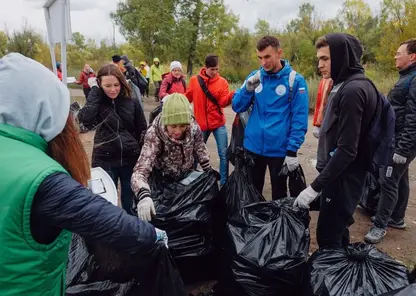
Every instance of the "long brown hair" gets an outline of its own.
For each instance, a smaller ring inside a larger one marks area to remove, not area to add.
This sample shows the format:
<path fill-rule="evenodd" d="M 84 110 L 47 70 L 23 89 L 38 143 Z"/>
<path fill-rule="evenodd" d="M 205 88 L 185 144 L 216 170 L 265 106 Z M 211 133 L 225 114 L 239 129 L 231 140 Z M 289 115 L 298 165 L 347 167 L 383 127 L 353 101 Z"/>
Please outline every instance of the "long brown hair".
<path fill-rule="evenodd" d="M 116 65 L 112 64 L 108 64 L 104 66 L 98 71 L 97 78 L 99 85 L 101 85 L 102 77 L 104 76 L 108 76 L 112 75 L 116 77 L 120 83 L 121 85 L 120 95 L 130 98 L 131 98 L 131 89 L 124 75 Z"/>
<path fill-rule="evenodd" d="M 49 153 L 50 156 L 64 167 L 72 177 L 74 179 L 85 186 L 87 186 L 88 181 L 90 178 L 90 171 L 88 158 L 81 141 L 79 137 L 79 133 L 75 126 L 72 114 L 70 113 L 65 126 L 62 132 L 48 143 Z"/>

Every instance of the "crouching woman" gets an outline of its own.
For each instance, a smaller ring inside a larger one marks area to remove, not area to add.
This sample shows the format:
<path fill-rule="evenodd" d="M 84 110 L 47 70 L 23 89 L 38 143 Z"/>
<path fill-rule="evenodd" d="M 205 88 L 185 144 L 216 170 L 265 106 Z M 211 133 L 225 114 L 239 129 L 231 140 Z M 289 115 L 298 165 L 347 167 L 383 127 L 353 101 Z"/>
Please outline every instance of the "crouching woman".
<path fill-rule="evenodd" d="M 162 112 L 155 119 L 147 131 L 144 140 L 142 151 L 137 163 L 134 169 L 131 182 L 132 188 L 136 196 L 138 203 L 137 209 L 139 218 L 143 220 L 150 221 L 155 213 L 155 208 L 151 197 L 151 193 L 149 183 L 149 179 L 153 170 L 157 170 L 161 175 L 175 179 L 178 179 L 193 170 L 195 157 L 197 157 L 203 170 L 208 171 L 212 169 L 209 160 L 209 155 L 199 126 L 192 116 L 192 114 L 189 102 L 185 96 L 178 93 L 176 93 L 168 96 L 164 102 Z"/>

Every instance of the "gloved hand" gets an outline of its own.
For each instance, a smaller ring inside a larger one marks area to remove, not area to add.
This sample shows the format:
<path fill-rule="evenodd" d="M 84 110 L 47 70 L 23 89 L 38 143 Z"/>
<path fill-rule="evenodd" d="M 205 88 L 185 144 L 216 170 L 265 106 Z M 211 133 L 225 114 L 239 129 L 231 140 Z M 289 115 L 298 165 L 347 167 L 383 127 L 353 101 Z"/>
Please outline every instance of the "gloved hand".
<path fill-rule="evenodd" d="M 95 86 L 99 87 L 98 86 L 97 79 L 96 77 L 90 77 L 88 80 L 88 84 L 90 87 L 91 88 Z"/>
<path fill-rule="evenodd" d="M 261 74 L 259 69 L 256 74 L 250 77 L 246 82 L 246 88 L 249 92 L 253 92 L 260 84 L 260 78 Z"/>
<path fill-rule="evenodd" d="M 315 138 L 319 138 L 320 134 L 320 127 L 318 127 L 314 126 L 313 131 L 313 135 Z"/>
<path fill-rule="evenodd" d="M 295 170 L 299 167 L 299 162 L 298 157 L 296 157 L 286 156 L 285 161 L 286 164 L 289 171 L 290 172 L 294 171 Z"/>
<path fill-rule="evenodd" d="M 159 228 L 155 228 L 156 234 L 156 242 L 161 241 L 163 241 L 166 247 L 167 249 L 168 247 L 168 237 L 166 231 L 158 229 Z"/>
<path fill-rule="evenodd" d="M 295 207 L 297 207 L 305 209 L 309 209 L 309 205 L 312 201 L 316 199 L 319 193 L 313 190 L 311 186 L 309 186 L 299 194 L 299 195 L 296 199 L 293 205 Z"/>
<path fill-rule="evenodd" d="M 137 208 L 138 217 L 142 220 L 147 221 L 151 221 L 152 217 L 152 215 L 156 215 L 156 213 L 153 201 L 152 201 L 151 197 L 145 197 L 139 201 Z"/>
<path fill-rule="evenodd" d="M 405 164 L 407 162 L 407 158 L 395 153 L 394 152 L 393 158 L 393 162 L 396 164 Z"/>

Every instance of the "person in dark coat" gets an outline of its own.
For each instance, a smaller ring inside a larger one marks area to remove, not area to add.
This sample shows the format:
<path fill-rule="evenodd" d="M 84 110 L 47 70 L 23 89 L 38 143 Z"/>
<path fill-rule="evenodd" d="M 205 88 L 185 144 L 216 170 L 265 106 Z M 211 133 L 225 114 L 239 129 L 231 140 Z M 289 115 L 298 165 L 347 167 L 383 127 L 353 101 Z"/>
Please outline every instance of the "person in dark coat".
<path fill-rule="evenodd" d="M 16 53 L 11 53 L 0 59 L 0 211 L 1 215 L 0 224 L 0 295 L 65 295 L 64 281 L 68 257 L 68 251 L 72 231 L 86 239 L 133 255 L 145 254 L 153 248 L 161 232 L 148 223 L 128 214 L 122 209 L 112 204 L 86 187 L 90 178 L 90 170 L 87 156 L 70 114 L 70 95 L 68 90 L 55 74 L 39 63 Z M 10 82 L 10 77 L 19 77 L 19 82 L 26 87 L 17 87 Z"/>
<path fill-rule="evenodd" d="M 309 208 L 309 204 L 321 193 L 321 201 L 317 229 L 317 241 L 320 248 L 337 248 L 346 247 L 349 243 L 349 232 L 348 227 L 354 222 L 353 215 L 364 189 L 365 178 L 369 162 L 368 157 L 370 148 L 365 140 L 372 126 L 373 118 L 375 114 L 381 115 L 382 103 L 377 91 L 370 81 L 366 79 L 363 68 L 360 63 L 363 52 L 362 45 L 355 37 L 347 34 L 337 33 L 327 35 L 319 39 L 316 45 L 319 68 L 324 78 L 332 78 L 334 86 L 329 96 L 324 119 L 322 123 L 318 147 L 318 156 L 317 169 L 320 173 L 307 189 L 300 193 L 295 202 L 295 206 L 303 208 Z"/>
<path fill-rule="evenodd" d="M 140 154 L 139 142 L 142 134 L 147 128 L 147 124 L 141 104 L 137 98 L 132 98 L 131 90 L 124 76 L 118 68 L 114 64 L 110 64 L 103 67 L 98 71 L 97 78 L 88 79 L 92 89 L 85 105 L 80 111 L 78 115 L 79 121 L 87 127 L 96 126 L 96 130 L 92 158 L 92 167 L 102 167 L 113 179 L 117 187 L 119 179 L 121 184 L 121 200 L 122 206 L 127 212 L 132 214 L 133 194 L 130 185 L 130 181 L 134 166 Z"/>
<path fill-rule="evenodd" d="M 406 225 L 404 220 L 409 198 L 409 166 L 416 156 L 416 46 L 416 39 L 411 39 L 402 43 L 398 49 L 395 56 L 396 66 L 399 71 L 400 78 L 388 94 L 389 99 L 396 115 L 395 132 L 396 137 L 392 171 L 388 175 L 386 169 L 381 171 L 380 186 L 381 192 L 376 215 L 373 219 L 374 225 L 365 237 L 365 241 L 369 243 L 379 243 L 387 233 L 387 226 L 398 229 L 405 229 Z"/>

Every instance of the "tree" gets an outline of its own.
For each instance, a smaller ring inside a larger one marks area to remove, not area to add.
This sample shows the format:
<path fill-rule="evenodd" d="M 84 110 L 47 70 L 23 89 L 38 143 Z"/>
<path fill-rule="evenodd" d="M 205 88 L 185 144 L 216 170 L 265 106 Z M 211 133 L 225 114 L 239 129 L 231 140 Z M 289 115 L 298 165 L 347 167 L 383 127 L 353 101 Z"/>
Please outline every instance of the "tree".
<path fill-rule="evenodd" d="M 3 56 L 7 54 L 8 38 L 6 33 L 2 31 L 0 31 L 0 59 Z"/>
<path fill-rule="evenodd" d="M 39 53 L 41 44 L 44 43 L 40 34 L 31 29 L 25 24 L 21 31 L 14 31 L 11 33 L 7 34 L 8 39 L 7 50 L 9 52 L 16 52 L 20 53 L 25 56 L 33 59 Z"/>

